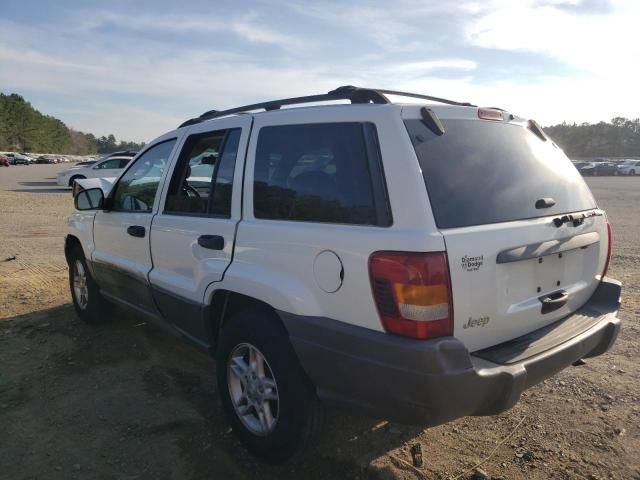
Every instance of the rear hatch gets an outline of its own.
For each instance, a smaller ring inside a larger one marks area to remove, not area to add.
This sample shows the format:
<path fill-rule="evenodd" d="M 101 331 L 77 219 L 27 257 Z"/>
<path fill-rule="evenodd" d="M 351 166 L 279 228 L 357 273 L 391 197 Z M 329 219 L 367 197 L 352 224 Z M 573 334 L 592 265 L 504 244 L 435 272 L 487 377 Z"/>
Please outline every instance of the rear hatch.
<path fill-rule="evenodd" d="M 432 107 L 442 125 L 434 127 L 433 118 L 424 119 L 421 107 L 404 107 L 403 118 L 421 166 L 435 221 L 445 240 L 451 278 L 454 319 L 454 336 L 463 341 L 471 352 L 510 340 L 555 322 L 581 307 L 595 291 L 605 264 L 608 240 L 606 219 L 581 176 L 561 150 L 534 124 L 495 110 L 488 115 L 494 119 L 481 119 L 477 108 Z"/>

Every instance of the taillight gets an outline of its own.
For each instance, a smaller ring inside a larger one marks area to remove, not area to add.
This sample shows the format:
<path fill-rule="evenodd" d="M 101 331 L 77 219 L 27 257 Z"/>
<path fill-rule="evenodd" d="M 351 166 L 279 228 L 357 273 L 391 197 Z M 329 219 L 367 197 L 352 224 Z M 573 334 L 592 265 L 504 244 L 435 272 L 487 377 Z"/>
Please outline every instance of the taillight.
<path fill-rule="evenodd" d="M 612 233 L 612 228 L 611 224 L 607 221 L 607 232 L 608 240 L 607 251 L 607 255 L 604 268 L 602 274 L 602 279 L 606 276 L 611 258 L 612 254 L 612 244 L 613 240 Z"/>
<path fill-rule="evenodd" d="M 376 252 L 369 259 L 370 277 L 374 296 L 384 329 L 388 332 L 403 336 L 424 339 L 452 335 L 453 331 L 453 315 L 448 264 L 446 252 L 424 253 L 396 252 Z"/>

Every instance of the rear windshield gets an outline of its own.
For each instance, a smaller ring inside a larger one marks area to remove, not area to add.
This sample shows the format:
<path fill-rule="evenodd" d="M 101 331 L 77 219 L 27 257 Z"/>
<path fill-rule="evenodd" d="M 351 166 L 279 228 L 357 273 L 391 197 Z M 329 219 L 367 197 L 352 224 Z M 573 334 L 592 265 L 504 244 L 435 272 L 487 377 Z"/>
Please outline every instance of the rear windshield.
<path fill-rule="evenodd" d="M 406 120 L 405 124 L 418 157 L 438 228 L 452 228 L 533 218 L 596 208 L 593 197 L 581 176 L 563 152 L 549 141 L 543 141 L 528 129 L 518 125 L 478 120 L 444 119 L 443 122 L 445 133 L 438 137 L 419 120 Z M 535 209 L 536 200 L 551 197 L 557 203 L 551 208 Z"/>

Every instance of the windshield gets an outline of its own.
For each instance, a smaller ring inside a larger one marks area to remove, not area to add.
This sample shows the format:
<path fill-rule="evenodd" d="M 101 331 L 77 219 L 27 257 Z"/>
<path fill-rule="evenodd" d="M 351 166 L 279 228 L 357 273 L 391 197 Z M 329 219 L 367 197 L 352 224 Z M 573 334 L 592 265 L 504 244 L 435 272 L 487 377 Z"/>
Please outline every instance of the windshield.
<path fill-rule="evenodd" d="M 580 174 L 563 152 L 549 141 L 543 141 L 528 129 L 519 125 L 479 120 L 443 119 L 445 133 L 441 136 L 434 135 L 420 120 L 406 120 L 405 124 L 416 152 L 427 188 L 436 222 L 439 228 L 452 228 L 533 218 L 596 208 L 595 201 Z M 543 198 L 552 198 L 556 204 L 549 208 L 535 209 L 536 201 Z"/>

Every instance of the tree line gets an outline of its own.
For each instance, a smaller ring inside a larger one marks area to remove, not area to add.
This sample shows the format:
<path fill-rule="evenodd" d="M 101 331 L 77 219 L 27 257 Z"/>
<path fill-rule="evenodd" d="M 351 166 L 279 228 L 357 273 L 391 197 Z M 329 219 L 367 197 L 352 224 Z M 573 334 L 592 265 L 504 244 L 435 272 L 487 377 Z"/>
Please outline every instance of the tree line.
<path fill-rule="evenodd" d="M 640 158 L 640 119 L 629 119 L 622 117 L 615 117 L 609 122 L 571 124 L 564 122 L 560 124 L 544 128 L 545 132 L 561 147 L 570 158 L 590 158 L 599 157 Z"/>
<path fill-rule="evenodd" d="M 0 93 L 0 151 L 34 152 L 82 155 L 101 153 L 108 153 L 120 150 L 140 150 L 144 143 L 122 141 L 118 142 L 113 134 L 107 136 L 97 137 L 90 133 L 85 133 L 69 128 L 60 120 L 52 116 L 44 115 L 35 109 L 21 96 L 15 93 L 7 95 Z"/>
<path fill-rule="evenodd" d="M 82 155 L 100 153 L 108 153 L 120 150 L 140 150 L 145 143 L 117 141 L 113 134 L 100 137 L 71 129 L 58 119 L 35 110 L 24 98 L 17 94 L 7 95 L 0 93 L 0 151 L 38 152 Z M 571 158 L 606 157 L 640 157 L 640 119 L 629 119 L 622 117 L 615 117 L 609 122 L 572 124 L 564 122 L 560 124 L 547 127 L 544 129 L 566 153 Z"/>

